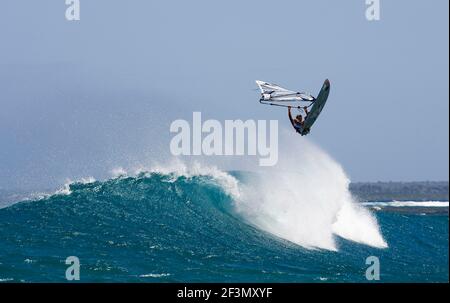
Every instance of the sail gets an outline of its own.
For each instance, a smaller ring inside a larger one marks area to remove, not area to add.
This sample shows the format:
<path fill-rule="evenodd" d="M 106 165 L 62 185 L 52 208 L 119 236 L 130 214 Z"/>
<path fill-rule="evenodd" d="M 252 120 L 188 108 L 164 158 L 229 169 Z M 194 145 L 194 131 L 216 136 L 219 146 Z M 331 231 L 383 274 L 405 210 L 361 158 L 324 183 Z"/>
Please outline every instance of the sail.
<path fill-rule="evenodd" d="M 304 101 L 314 101 L 315 98 L 309 94 L 304 92 L 298 92 L 286 89 L 276 84 L 271 83 L 258 80 L 256 80 L 256 84 L 257 84 L 261 92 L 261 99 L 265 101 L 281 102 Z"/>

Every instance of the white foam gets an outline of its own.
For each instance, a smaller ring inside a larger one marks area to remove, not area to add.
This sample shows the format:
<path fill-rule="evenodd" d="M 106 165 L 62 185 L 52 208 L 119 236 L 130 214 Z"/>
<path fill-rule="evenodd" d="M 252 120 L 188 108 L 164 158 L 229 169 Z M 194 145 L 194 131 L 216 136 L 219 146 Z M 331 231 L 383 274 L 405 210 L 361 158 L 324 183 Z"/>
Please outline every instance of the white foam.
<path fill-rule="evenodd" d="M 75 180 L 77 181 L 70 180 L 72 179 L 67 179 L 63 186 L 56 190 L 55 192 L 51 193 L 34 193 L 30 194 L 28 198 L 24 199 L 25 201 L 30 200 L 40 200 L 45 199 L 54 195 L 68 195 L 72 194 L 72 192 L 70 188 L 71 185 L 77 183 L 84 184 L 88 184 L 96 182 L 95 178 L 91 176 L 87 177 L 85 177 Z"/>
<path fill-rule="evenodd" d="M 72 183 L 74 183 L 88 184 L 96 182 L 96 179 L 94 177 L 90 176 L 89 177 L 85 177 L 81 178 L 78 180 Z"/>
<path fill-rule="evenodd" d="M 337 250 L 335 235 L 357 242 L 384 249 L 387 245 L 382 236 L 375 218 L 367 210 L 355 203 L 348 189 L 349 180 L 340 165 L 320 149 L 303 138 L 290 136 L 297 141 L 283 143 L 285 149 L 277 166 L 265 171 L 264 176 L 241 188 L 241 197 L 235 201 L 236 209 L 252 224 L 263 230 L 307 248 L 318 248 L 332 250 Z"/>
<path fill-rule="evenodd" d="M 210 177 L 214 180 L 231 196 L 236 199 L 240 197 L 239 182 L 236 178 L 214 166 L 206 166 L 197 161 L 193 162 L 192 164 L 188 165 L 177 158 L 175 158 L 167 165 L 163 165 L 157 164 L 148 170 L 148 172 L 153 173 L 158 173 L 166 175 L 170 175 L 175 179 L 182 176 L 189 178 L 196 176 L 206 176 Z"/>
<path fill-rule="evenodd" d="M 117 167 L 111 170 L 111 174 L 113 177 L 114 178 L 123 177 L 128 175 L 127 171 L 122 167 Z"/>
<path fill-rule="evenodd" d="M 70 188 L 70 185 L 77 183 L 84 184 L 88 184 L 96 182 L 96 180 L 94 177 L 88 176 L 90 177 L 85 177 L 78 179 L 74 181 L 70 179 L 67 179 L 65 184 L 59 189 L 53 194 L 55 195 L 70 195 L 72 192 Z"/>
<path fill-rule="evenodd" d="M 151 273 L 147 274 L 143 274 L 138 276 L 140 277 L 144 277 L 144 278 L 146 277 L 157 278 L 170 276 L 170 274 L 166 273 L 161 273 L 153 274 L 155 273 Z"/>

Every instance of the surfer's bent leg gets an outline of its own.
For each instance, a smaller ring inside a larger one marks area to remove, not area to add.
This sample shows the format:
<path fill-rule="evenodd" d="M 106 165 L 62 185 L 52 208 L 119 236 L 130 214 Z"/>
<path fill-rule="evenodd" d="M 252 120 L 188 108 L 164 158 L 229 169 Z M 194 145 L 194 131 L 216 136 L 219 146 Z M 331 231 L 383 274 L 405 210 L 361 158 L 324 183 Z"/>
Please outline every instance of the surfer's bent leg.
<path fill-rule="evenodd" d="M 296 125 L 295 128 L 296 132 L 300 134 L 302 133 L 303 129 L 303 127 L 301 126 Z"/>

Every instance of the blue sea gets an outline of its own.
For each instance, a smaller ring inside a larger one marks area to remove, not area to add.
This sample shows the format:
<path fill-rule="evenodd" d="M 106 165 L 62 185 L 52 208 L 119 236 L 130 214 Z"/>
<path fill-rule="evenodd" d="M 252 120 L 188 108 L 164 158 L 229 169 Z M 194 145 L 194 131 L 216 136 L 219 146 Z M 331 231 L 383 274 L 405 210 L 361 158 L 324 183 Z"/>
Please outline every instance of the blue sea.
<path fill-rule="evenodd" d="M 337 184 L 335 189 L 329 190 L 332 185 L 316 193 L 305 189 L 301 193 L 295 192 L 301 186 L 272 189 L 266 184 L 277 184 L 277 176 L 212 170 L 189 174 L 157 171 L 139 173 L 133 176 L 123 175 L 101 181 L 90 180 L 70 183 L 57 192 L 11 204 L 0 209 L 0 282 L 66 282 L 66 258 L 73 255 L 80 259 L 80 282 L 358 282 L 366 282 L 366 259 L 370 256 L 378 257 L 380 264 L 380 280 L 375 282 L 449 282 L 448 247 L 449 220 L 447 203 L 446 211 L 428 212 L 434 205 L 415 207 L 398 205 L 391 207 L 381 204 L 363 205 L 356 201 L 348 202 L 346 185 Z M 300 194 L 305 197 L 305 203 L 295 203 L 285 197 L 281 199 L 275 198 L 285 192 L 292 198 Z M 342 210 L 351 207 L 354 211 Z"/>

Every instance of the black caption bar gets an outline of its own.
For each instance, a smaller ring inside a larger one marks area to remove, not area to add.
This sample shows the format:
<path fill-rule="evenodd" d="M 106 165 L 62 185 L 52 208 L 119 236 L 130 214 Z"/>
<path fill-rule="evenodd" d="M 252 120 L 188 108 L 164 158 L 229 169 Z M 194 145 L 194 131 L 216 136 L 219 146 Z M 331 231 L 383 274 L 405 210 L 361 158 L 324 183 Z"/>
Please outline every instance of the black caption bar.
<path fill-rule="evenodd" d="M 88 299 L 111 297 L 122 302 L 130 303 L 130 298 L 142 298 L 143 302 L 162 302 L 161 300 L 180 302 L 285 302 L 293 301 L 298 302 L 308 302 L 311 295 L 318 299 L 322 299 L 327 297 L 348 299 L 349 296 L 362 300 L 368 298 L 382 302 L 386 301 L 386 292 L 396 292 L 404 298 L 427 299 L 431 293 L 434 296 L 448 293 L 449 283 L 438 284 L 379 284 L 375 283 L 355 284 L 337 284 L 327 283 L 323 284 L 279 283 L 152 283 L 145 284 L 123 283 L 67 283 L 63 284 L 53 283 L 48 284 L 42 283 L 16 284 L 0 283 L 0 294 L 5 295 L 9 290 L 16 300 L 23 296 L 30 296 L 35 299 L 41 296 L 47 300 L 56 299 L 61 295 L 69 295 L 71 300 L 77 300 L 83 302 Z"/>

